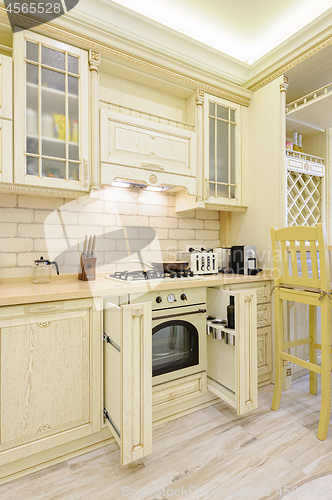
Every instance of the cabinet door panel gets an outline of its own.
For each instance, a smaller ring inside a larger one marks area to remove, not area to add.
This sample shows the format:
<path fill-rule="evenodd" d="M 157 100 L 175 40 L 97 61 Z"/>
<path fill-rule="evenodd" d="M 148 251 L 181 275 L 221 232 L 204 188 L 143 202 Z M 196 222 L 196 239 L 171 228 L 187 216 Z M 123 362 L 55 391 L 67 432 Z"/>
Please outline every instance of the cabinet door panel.
<path fill-rule="evenodd" d="M 105 420 L 120 447 L 121 453 L 121 464 L 124 465 L 150 454 L 152 450 L 152 332 L 151 303 L 123 305 L 115 299 L 115 301 L 105 301 L 104 326 L 105 335 L 104 350 L 104 412 Z"/>
<path fill-rule="evenodd" d="M 245 291 L 231 292 L 218 289 L 207 289 L 207 310 L 209 314 L 222 318 L 227 317 L 226 309 L 231 295 L 235 297 L 235 330 L 224 329 L 225 337 L 229 333 L 235 336 L 235 345 L 226 344 L 225 339 L 218 340 L 209 335 L 207 341 L 207 362 L 208 390 L 227 402 L 236 409 L 238 416 L 257 407 L 257 300 L 255 291 Z"/>
<path fill-rule="evenodd" d="M 85 311 L 69 312 L 62 319 L 60 313 L 55 315 L 43 315 L 36 319 L 19 320 L 12 326 L 4 326 L 1 331 L 1 446 L 11 442 L 11 446 L 34 440 L 88 423 L 90 419 L 89 382 L 89 312 Z"/>
<path fill-rule="evenodd" d="M 263 328 L 259 328 L 257 332 L 257 347 L 258 375 L 261 375 L 272 372 L 272 336 L 271 327 L 265 327 Z"/>
<path fill-rule="evenodd" d="M 12 119 L 12 111 L 13 107 L 12 100 L 12 58 L 4 55 L 0 55 L 0 117 L 3 118 Z"/>

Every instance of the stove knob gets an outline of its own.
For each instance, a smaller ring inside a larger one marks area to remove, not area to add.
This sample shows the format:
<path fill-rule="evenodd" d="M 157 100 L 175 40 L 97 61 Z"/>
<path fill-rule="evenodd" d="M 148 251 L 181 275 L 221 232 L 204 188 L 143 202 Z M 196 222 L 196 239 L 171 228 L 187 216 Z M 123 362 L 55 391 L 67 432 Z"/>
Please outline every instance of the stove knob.
<path fill-rule="evenodd" d="M 211 270 L 211 266 L 209 264 L 207 267 L 208 272 L 209 271 Z"/>
<path fill-rule="evenodd" d="M 160 296 L 159 295 L 156 299 L 156 301 L 158 304 L 162 302 L 162 297 Z"/>
<path fill-rule="evenodd" d="M 201 271 L 204 271 L 205 270 L 205 266 L 203 264 L 201 267 Z"/>
<path fill-rule="evenodd" d="M 187 300 L 187 298 L 186 294 L 181 294 L 180 298 L 182 299 L 180 300 L 184 300 L 182 301 Z"/>

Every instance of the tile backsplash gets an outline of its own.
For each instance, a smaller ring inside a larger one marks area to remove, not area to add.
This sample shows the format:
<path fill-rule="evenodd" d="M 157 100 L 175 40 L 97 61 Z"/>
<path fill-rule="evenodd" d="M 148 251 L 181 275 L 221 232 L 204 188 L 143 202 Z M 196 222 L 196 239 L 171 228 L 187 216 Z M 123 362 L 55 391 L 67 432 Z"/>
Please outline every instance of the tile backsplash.
<path fill-rule="evenodd" d="M 76 200 L 6 194 L 0 194 L 0 278 L 21 277 L 31 277 L 33 261 L 41 256 L 58 262 L 61 274 L 78 272 L 79 254 L 85 235 L 96 235 L 97 272 L 114 272 L 115 270 L 139 268 L 139 264 L 130 261 L 142 258 L 147 262 L 163 260 L 174 260 L 179 252 L 184 251 L 190 246 L 204 246 L 209 248 L 219 246 L 219 213 L 215 211 L 206 211 L 198 210 L 179 214 L 175 213 L 175 196 L 171 194 L 116 188 L 108 188 L 100 193 L 100 198 L 83 197 Z"/>

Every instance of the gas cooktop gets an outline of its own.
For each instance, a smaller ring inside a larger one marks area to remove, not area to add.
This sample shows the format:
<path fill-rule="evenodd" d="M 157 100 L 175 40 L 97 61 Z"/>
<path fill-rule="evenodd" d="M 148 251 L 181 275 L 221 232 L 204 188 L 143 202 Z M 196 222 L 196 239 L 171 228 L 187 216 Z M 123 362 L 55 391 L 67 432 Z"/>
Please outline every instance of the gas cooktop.
<path fill-rule="evenodd" d="M 146 271 L 142 270 L 135 271 L 119 271 L 112 274 L 106 276 L 106 278 L 115 280 L 120 281 L 124 281 L 128 283 L 140 283 L 148 281 L 156 280 L 169 281 L 169 282 L 181 280 L 186 281 L 186 280 L 203 279 L 203 276 L 194 275 L 191 271 L 187 271 L 181 270 L 176 272 L 170 271 L 165 272 L 157 270 L 150 270 Z"/>

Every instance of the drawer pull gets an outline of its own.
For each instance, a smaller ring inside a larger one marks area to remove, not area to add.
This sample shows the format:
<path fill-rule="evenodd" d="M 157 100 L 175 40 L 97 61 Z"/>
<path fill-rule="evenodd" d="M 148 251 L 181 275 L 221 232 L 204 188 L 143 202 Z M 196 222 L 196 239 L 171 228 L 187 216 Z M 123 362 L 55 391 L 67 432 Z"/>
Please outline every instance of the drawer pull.
<path fill-rule="evenodd" d="M 25 307 L 24 310 L 25 313 L 42 313 L 58 311 L 63 310 L 63 303 L 55 305 L 35 306 Z"/>

